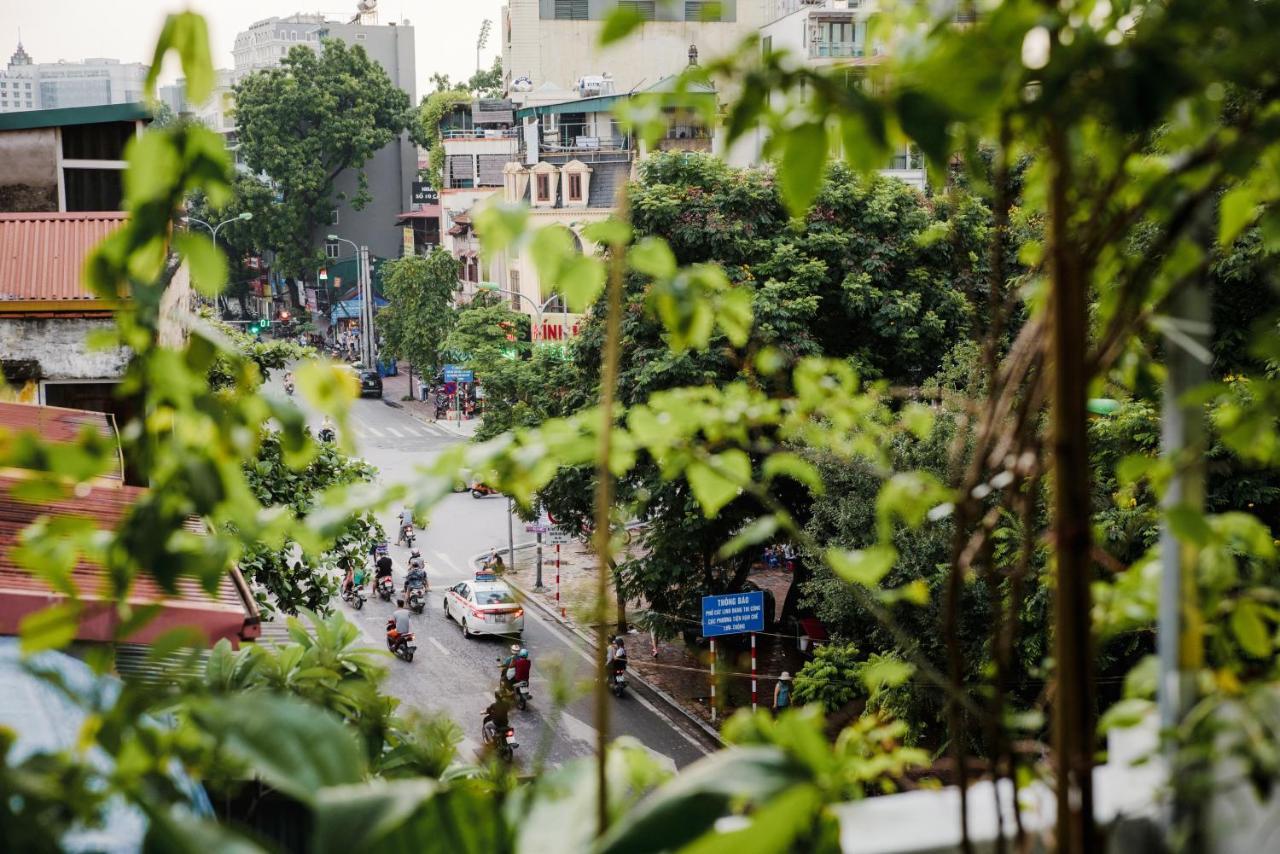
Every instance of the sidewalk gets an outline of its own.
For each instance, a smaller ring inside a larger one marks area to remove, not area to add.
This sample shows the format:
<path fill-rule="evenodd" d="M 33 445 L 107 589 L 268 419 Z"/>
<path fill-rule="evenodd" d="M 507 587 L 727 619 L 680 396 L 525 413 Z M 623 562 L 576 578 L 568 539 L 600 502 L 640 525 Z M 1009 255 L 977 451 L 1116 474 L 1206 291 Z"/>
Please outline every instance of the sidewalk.
<path fill-rule="evenodd" d="M 528 546 L 517 549 L 514 565 L 502 577 L 548 614 L 573 630 L 587 633 L 594 642 L 595 628 L 593 617 L 597 570 L 594 556 L 583 542 L 562 546 L 558 589 L 554 546 L 543 545 L 543 592 L 535 592 L 536 570 L 536 549 Z M 656 641 L 656 654 L 648 632 L 632 628 L 624 638 L 631 671 L 655 688 L 684 713 L 711 727 L 710 686 L 710 647 L 685 642 L 681 636 Z M 721 721 L 738 708 L 751 708 L 750 641 L 744 636 L 735 642 L 718 643 L 717 688 Z M 782 637 L 757 635 L 757 694 L 760 709 L 770 707 L 777 676 L 785 669 L 794 675 L 804 661 L 799 651 Z M 779 609 L 791 577 L 782 571 L 760 568 L 750 576 L 759 586 L 773 590 Z M 610 584 L 609 622 L 616 624 L 616 605 Z M 632 620 L 643 607 L 629 604 L 628 618 Z"/>
<path fill-rule="evenodd" d="M 434 403 L 420 401 L 418 397 L 406 400 L 409 394 L 408 363 L 399 362 L 399 375 L 383 377 L 384 401 L 395 407 L 402 409 L 417 420 L 446 428 L 464 438 L 474 438 L 480 424 L 480 418 L 468 419 L 464 417 L 460 424 L 456 417 L 436 421 Z M 413 386 L 414 393 L 420 397 L 419 376 L 415 371 Z"/>

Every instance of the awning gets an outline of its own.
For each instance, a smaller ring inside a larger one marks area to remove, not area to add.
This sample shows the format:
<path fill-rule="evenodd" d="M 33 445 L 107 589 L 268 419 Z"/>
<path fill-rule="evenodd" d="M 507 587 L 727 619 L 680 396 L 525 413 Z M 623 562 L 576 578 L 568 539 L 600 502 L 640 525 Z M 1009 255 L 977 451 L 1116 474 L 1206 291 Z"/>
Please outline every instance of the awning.
<path fill-rule="evenodd" d="M 101 475 L 101 479 L 123 484 L 123 464 L 115 426 L 110 414 L 74 409 L 0 402 L 0 429 L 8 430 L 10 442 L 17 434 L 29 432 L 38 436 L 43 442 L 51 444 L 71 444 L 76 442 L 83 431 L 87 430 L 107 440 L 115 449 L 111 469 Z"/>
<path fill-rule="evenodd" d="M 0 635 L 18 635 L 23 618 L 67 599 L 20 564 L 11 555 L 23 530 L 39 518 L 74 518 L 86 520 L 102 531 L 113 531 L 147 490 L 130 486 L 94 485 L 66 491 L 65 495 L 33 504 L 15 497 L 14 491 L 35 476 L 34 472 L 9 470 L 0 475 Z M 237 568 L 222 578 L 212 596 L 192 578 L 179 578 L 173 591 L 166 591 L 146 573 L 137 576 L 127 595 L 127 603 L 135 609 L 157 606 L 159 610 L 149 622 L 126 638 L 130 642 L 148 644 L 175 628 L 193 628 L 203 633 L 212 643 L 224 638 L 236 643 L 258 636 L 259 616 L 254 597 Z M 81 557 L 70 575 L 84 608 L 74 636 L 80 641 L 111 642 L 120 620 L 105 569 Z M 196 519 L 187 526 L 193 533 L 204 530 Z"/>
<path fill-rule="evenodd" d="M 441 205 L 426 205 L 418 210 L 400 213 L 397 218 L 398 221 L 417 219 L 438 219 L 441 215 Z"/>
<path fill-rule="evenodd" d="M 355 318 L 361 316 L 362 306 L 362 299 L 356 298 L 335 303 L 333 307 L 333 314 L 334 318 L 345 317 Z M 374 300 L 374 304 L 375 308 L 381 308 L 389 305 L 388 301 L 375 295 Z"/>

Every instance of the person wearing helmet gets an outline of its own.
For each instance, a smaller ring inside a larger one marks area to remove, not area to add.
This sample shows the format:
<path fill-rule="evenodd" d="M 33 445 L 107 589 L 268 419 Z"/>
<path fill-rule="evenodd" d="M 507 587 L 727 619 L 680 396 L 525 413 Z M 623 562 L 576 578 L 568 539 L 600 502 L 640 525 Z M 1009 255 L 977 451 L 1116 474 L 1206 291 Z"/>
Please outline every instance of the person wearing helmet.
<path fill-rule="evenodd" d="M 499 690 L 505 692 L 511 692 L 516 681 L 516 663 L 519 659 L 521 647 L 518 643 L 510 646 L 510 654 L 500 662 L 500 675 Z"/>
<path fill-rule="evenodd" d="M 518 684 L 523 682 L 527 683 L 530 679 L 532 663 L 527 649 L 521 648 L 518 653 L 513 663 L 514 674 L 513 683 Z"/>
<path fill-rule="evenodd" d="M 413 549 L 408 562 L 408 569 L 405 580 L 404 589 L 406 595 L 411 588 L 429 589 L 428 577 L 425 566 L 425 562 L 419 549 Z"/>

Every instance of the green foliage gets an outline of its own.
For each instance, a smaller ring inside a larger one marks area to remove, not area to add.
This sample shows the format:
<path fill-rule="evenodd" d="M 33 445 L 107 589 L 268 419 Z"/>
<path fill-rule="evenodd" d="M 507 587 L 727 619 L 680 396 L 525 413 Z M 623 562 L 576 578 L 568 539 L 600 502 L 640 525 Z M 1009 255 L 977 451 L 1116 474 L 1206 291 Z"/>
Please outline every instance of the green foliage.
<path fill-rule="evenodd" d="M 348 201 L 358 210 L 368 201 L 361 166 L 376 152 L 391 143 L 406 127 L 409 109 L 408 97 L 359 46 L 349 47 L 339 39 L 325 39 L 320 52 L 304 45 L 294 47 L 277 68 L 263 69 L 238 82 L 235 92 L 240 157 L 253 172 L 268 175 L 279 199 L 265 219 L 271 226 L 274 239 L 269 245 L 277 250 L 277 267 L 293 276 L 321 265 L 323 257 L 312 241 L 315 231 L 329 223 L 334 200 L 334 181 L 345 170 L 357 170 L 361 189 Z"/>
<path fill-rule="evenodd" d="M 468 103 L 472 97 L 467 90 L 450 88 L 447 77 L 437 83 L 444 83 L 437 91 L 425 97 L 420 106 L 413 124 L 414 137 L 418 144 L 428 149 L 429 162 L 424 179 L 439 191 L 443 185 L 444 148 L 440 136 L 440 125 L 446 114 L 458 105 Z"/>
<path fill-rule="evenodd" d="M 262 340 L 255 336 L 250 335 L 231 325 L 215 321 L 206 316 L 204 319 L 229 341 L 231 351 L 218 354 L 209 368 L 208 381 L 212 389 L 231 389 L 241 382 L 259 384 L 268 380 L 272 371 L 281 370 L 293 362 L 314 357 L 315 351 L 309 347 L 303 347 L 288 339 L 274 339 Z"/>
<path fill-rule="evenodd" d="M 839 644 L 831 643 L 820 646 L 815 652 L 814 657 L 805 663 L 794 679 L 795 701 L 800 704 L 816 703 L 829 713 L 840 710 L 860 695 L 858 674 L 859 654 L 857 647 L 851 643 Z"/>
<path fill-rule="evenodd" d="M 382 337 L 382 350 L 392 358 L 407 359 L 423 376 L 433 374 L 440 362 L 440 353 L 454 320 L 453 299 L 457 288 L 459 263 L 446 250 L 438 249 L 428 256 L 408 256 L 388 262 L 383 266 L 382 291 L 390 303 L 377 314 L 376 322 Z"/>
<path fill-rule="evenodd" d="M 471 302 L 457 310 L 453 325 L 443 345 L 450 358 L 475 371 L 477 377 L 486 387 L 486 395 L 491 376 L 508 372 L 514 367 L 509 364 L 529 352 L 530 317 L 525 313 L 512 310 L 506 302 L 495 295 L 478 295 Z M 499 385 L 509 390 L 511 382 L 507 380 L 499 380 Z M 531 394 L 538 389 L 527 389 Z"/>

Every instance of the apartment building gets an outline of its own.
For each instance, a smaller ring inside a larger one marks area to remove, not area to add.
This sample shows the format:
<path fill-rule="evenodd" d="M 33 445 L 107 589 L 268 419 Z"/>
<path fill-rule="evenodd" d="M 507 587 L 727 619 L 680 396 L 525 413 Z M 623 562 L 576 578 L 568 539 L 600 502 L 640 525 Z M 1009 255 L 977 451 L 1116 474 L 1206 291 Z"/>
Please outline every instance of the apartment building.
<path fill-rule="evenodd" d="M 678 0 L 510 0 L 502 13 L 503 72 L 507 91 L 514 91 L 516 81 L 526 81 L 531 90 L 547 85 L 572 88 L 582 79 L 612 72 L 617 92 L 626 92 L 652 85 L 684 64 L 691 45 L 707 58 L 728 53 L 763 24 L 765 0 Z M 598 44 L 605 18 L 619 5 L 629 5 L 646 20 L 630 37 L 603 49 Z"/>
<path fill-rule="evenodd" d="M 141 102 L 149 66 L 138 63 L 122 63 L 115 59 L 91 58 L 78 62 L 59 61 L 48 63 L 36 63 L 20 41 L 5 70 L 0 73 L 0 113 Z"/>

